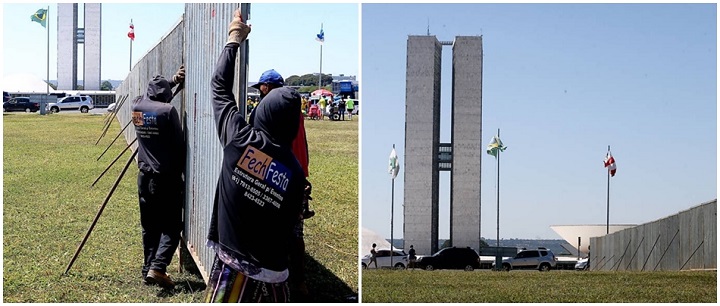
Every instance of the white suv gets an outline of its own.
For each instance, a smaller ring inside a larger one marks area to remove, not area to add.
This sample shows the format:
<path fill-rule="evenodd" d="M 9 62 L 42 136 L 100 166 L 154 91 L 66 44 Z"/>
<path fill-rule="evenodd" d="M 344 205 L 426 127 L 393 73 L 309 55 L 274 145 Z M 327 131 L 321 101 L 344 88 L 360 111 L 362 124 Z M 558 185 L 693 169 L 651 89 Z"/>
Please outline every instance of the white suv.
<path fill-rule="evenodd" d="M 90 96 L 69 96 L 58 99 L 57 103 L 48 103 L 47 108 L 51 113 L 56 113 L 62 110 L 79 110 L 83 113 L 87 113 L 89 110 L 94 108 L 94 102 Z"/>
<path fill-rule="evenodd" d="M 553 253 L 549 250 L 541 247 L 535 250 L 521 250 L 515 257 L 509 258 L 504 258 L 502 261 L 502 268 L 507 271 L 514 269 L 536 269 L 540 271 L 546 271 L 556 268 L 557 260 Z M 494 269 L 494 262 L 493 267 Z"/>
<path fill-rule="evenodd" d="M 361 259 L 361 265 L 363 269 L 375 268 L 376 264 L 378 268 L 391 266 L 391 254 L 389 249 L 378 249 L 376 257 L 377 262 L 372 264 L 370 264 L 371 254 L 368 254 Z M 392 267 L 396 269 L 405 269 L 408 265 L 408 255 L 404 251 L 395 249 L 393 252 L 392 261 Z"/>

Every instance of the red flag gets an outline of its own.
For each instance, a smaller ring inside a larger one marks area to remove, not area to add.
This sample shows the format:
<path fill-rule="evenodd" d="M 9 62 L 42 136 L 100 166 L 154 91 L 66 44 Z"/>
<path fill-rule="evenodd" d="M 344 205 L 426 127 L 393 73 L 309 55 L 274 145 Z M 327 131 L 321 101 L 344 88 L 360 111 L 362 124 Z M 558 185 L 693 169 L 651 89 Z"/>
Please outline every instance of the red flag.
<path fill-rule="evenodd" d="M 608 170 L 611 176 L 615 177 L 614 176 L 616 172 L 616 166 L 615 161 L 613 156 L 612 156 L 610 151 L 609 150 L 604 160 L 604 166 L 609 169 Z"/>
<path fill-rule="evenodd" d="M 129 24 L 130 29 L 127 35 L 133 42 L 135 37 L 134 30 L 134 26 L 131 21 L 130 26 Z"/>

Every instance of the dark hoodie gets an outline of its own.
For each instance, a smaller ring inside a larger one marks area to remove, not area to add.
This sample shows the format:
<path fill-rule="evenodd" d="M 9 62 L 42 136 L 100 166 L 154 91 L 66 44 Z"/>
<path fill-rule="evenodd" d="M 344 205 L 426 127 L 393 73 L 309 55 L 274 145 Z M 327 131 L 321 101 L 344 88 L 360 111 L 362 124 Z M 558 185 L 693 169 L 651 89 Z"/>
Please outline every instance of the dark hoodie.
<path fill-rule="evenodd" d="M 171 88 L 173 84 L 169 82 L 162 76 L 156 76 L 149 82 L 146 95 L 132 105 L 132 117 L 135 127 L 138 144 L 138 166 L 141 171 L 162 175 L 177 176 L 184 172 L 186 147 L 184 141 L 184 136 L 177 110 L 169 103 L 173 97 Z"/>
<path fill-rule="evenodd" d="M 300 95 L 292 88 L 281 88 L 271 91 L 257 107 L 253 125 L 248 125 L 236 106 L 232 86 L 237 45 L 231 44 L 226 46 L 218 62 L 212 82 L 214 108 L 218 134 L 223 150 L 223 159 L 216 191 L 213 212 L 208 239 L 239 260 L 245 260 L 258 267 L 274 271 L 285 271 L 288 266 L 288 256 L 293 235 L 293 228 L 297 222 L 301 209 L 304 181 L 304 174 L 297 160 L 290 150 L 290 145 L 297 132 L 300 109 Z"/>

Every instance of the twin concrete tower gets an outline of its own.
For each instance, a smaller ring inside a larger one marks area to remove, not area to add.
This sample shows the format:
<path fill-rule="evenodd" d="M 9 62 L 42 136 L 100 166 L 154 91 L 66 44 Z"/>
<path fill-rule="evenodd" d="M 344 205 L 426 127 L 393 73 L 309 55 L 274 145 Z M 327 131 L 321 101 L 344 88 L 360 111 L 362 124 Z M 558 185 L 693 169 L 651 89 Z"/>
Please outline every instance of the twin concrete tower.
<path fill-rule="evenodd" d="M 57 68 L 58 90 L 77 90 L 78 81 L 77 77 L 78 71 L 78 45 L 82 44 L 84 49 L 83 76 L 83 84 L 84 90 L 100 90 L 101 66 L 101 3 L 84 3 L 84 23 L 83 28 L 78 28 L 78 3 L 59 3 L 57 17 Z"/>
<path fill-rule="evenodd" d="M 438 251 L 439 171 L 451 171 L 450 192 L 450 238 L 453 246 L 478 248 L 480 239 L 480 206 L 482 111 L 482 36 L 457 36 L 453 42 L 440 41 L 434 36 L 409 36 L 407 42 L 405 151 L 404 165 L 404 250 L 413 245 L 418 254 L 431 254 Z M 440 143 L 441 54 L 443 46 L 452 46 L 452 130 L 450 143 Z"/>

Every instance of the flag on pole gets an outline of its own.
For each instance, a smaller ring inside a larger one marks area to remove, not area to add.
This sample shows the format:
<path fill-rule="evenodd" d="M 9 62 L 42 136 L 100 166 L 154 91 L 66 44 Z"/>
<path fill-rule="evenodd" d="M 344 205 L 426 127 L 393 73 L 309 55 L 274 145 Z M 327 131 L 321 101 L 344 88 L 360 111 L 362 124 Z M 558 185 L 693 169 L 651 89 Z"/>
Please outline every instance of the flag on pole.
<path fill-rule="evenodd" d="M 133 42 L 135 37 L 134 30 L 134 26 L 132 22 L 132 20 L 129 26 L 130 29 L 127 35 Z"/>
<path fill-rule="evenodd" d="M 320 42 L 322 44 L 324 41 L 324 33 L 322 23 L 321 25 L 321 29 L 320 33 L 316 35 L 316 40 Z"/>
<path fill-rule="evenodd" d="M 392 179 L 396 179 L 398 172 L 399 174 L 399 166 L 398 157 L 394 148 L 394 146 L 390 154 L 389 161 L 389 172 L 391 175 Z"/>
<path fill-rule="evenodd" d="M 37 22 L 41 24 L 44 27 L 46 27 L 47 13 L 47 9 L 38 9 L 37 12 L 32 15 L 31 16 L 31 21 Z"/>
<path fill-rule="evenodd" d="M 616 172 L 616 166 L 614 158 L 611 153 L 612 152 L 608 151 L 604 160 L 604 167 L 608 168 L 608 171 L 613 178 Z"/>
<path fill-rule="evenodd" d="M 498 135 L 494 136 L 490 144 L 488 144 L 487 149 L 487 154 L 491 155 L 497 158 L 497 155 L 499 151 L 503 151 L 507 148 L 503 144 L 499 137 L 497 136 Z"/>

